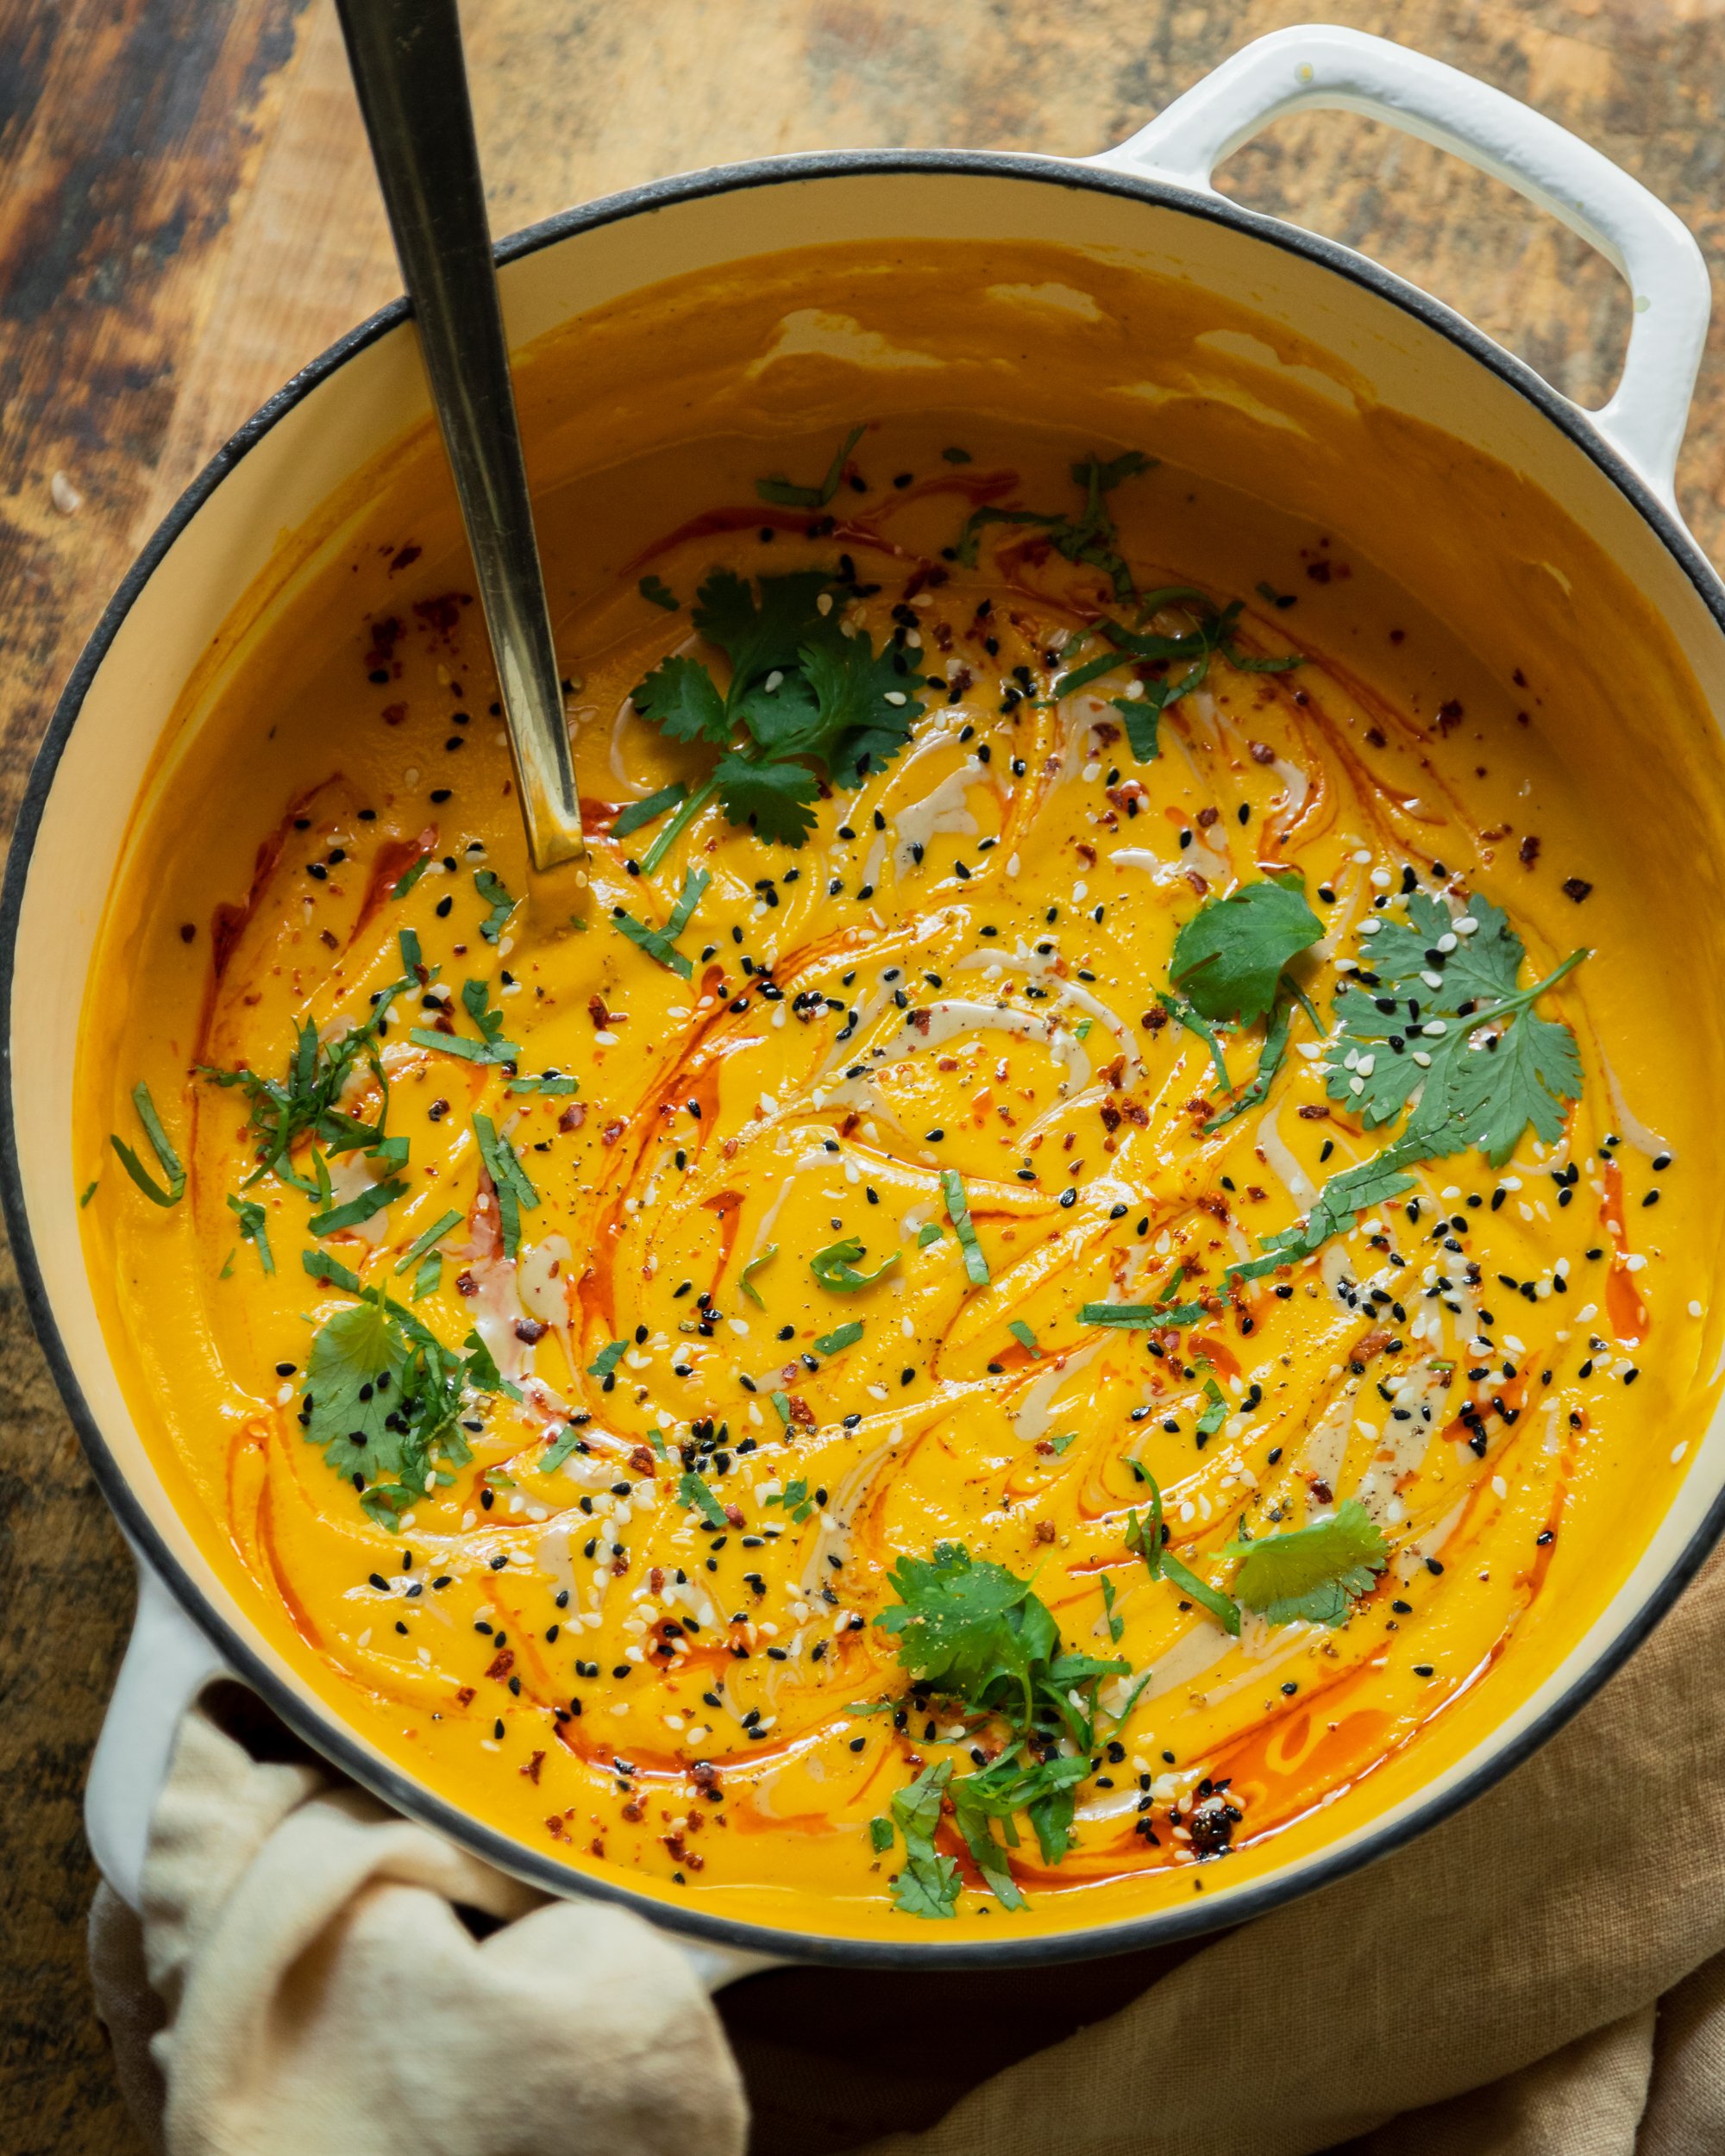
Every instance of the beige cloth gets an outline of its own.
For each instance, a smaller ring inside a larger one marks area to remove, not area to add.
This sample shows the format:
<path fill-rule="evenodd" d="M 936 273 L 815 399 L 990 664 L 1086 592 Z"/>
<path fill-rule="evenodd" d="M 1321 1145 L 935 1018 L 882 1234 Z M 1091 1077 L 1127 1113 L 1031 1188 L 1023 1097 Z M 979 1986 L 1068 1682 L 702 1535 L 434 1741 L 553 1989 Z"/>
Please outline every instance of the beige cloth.
<path fill-rule="evenodd" d="M 1715 2156 L 1725 2139 L 1725 1560 L 1722 1556 L 1601 1698 L 1505 1784 L 1380 1865 L 1193 1952 L 1153 1983 L 1150 1964 L 947 1979 L 803 1971 L 756 1977 L 720 1998 L 750 2086 L 760 2156 L 821 2156 L 869 2141 L 869 2156 Z M 189 1721 L 151 1845 L 144 1942 L 153 2005 L 128 1914 L 98 1904 L 91 1925 L 98 1996 L 134 2109 L 161 2116 L 150 2059 L 166 2074 L 168 2156 L 516 2156 L 572 2151 L 732 2156 L 744 2136 L 740 2084 L 715 2017 L 676 1952 L 630 1916 L 593 1905 L 549 1906 L 306 1766 L 256 1765 L 201 1714 Z M 452 1902 L 505 1921 L 476 1944 Z"/>
<path fill-rule="evenodd" d="M 551 1903 L 308 1764 L 260 1764 L 199 1708 L 183 1725 L 145 1862 L 142 1926 L 104 1889 L 91 1912 L 91 1945 L 97 1996 L 126 2095 L 154 2144 L 175 2156 L 736 2156 L 743 2145 L 745 2112 L 739 2079 L 712 2004 L 684 1956 L 640 1918 L 598 1902 Z"/>

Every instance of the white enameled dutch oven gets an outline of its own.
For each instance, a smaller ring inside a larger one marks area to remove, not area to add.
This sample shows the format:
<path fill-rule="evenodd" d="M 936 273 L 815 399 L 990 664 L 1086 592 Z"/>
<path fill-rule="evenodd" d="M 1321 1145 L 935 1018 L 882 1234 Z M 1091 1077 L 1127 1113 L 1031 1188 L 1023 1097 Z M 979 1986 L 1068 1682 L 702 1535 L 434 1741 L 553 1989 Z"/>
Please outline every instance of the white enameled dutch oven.
<path fill-rule="evenodd" d="M 1043 241 L 1132 260 L 1295 334 L 1373 402 L 1491 458 L 1547 505 L 1552 576 L 1563 586 L 1565 532 L 1616 565 L 1690 679 L 1691 715 L 1725 712 L 1725 591 L 1677 517 L 1672 476 L 1709 311 L 1709 279 L 1696 243 L 1673 215 L 1600 154 L 1509 97 L 1408 50 L 1338 28 L 1288 28 L 1240 52 L 1126 143 L 1089 161 L 971 152 L 844 152 L 723 167 L 644 187 L 550 219 L 498 249 L 511 339 L 518 349 L 597 304 L 674 276 L 806 244 Z M 61 699 L 25 799 L 4 884 L 5 1212 L 35 1324 L 100 1484 L 139 1558 L 140 1612 L 88 1786 L 89 1839 L 109 1882 L 135 1902 L 149 1814 L 181 1709 L 207 1680 L 226 1670 L 254 1687 L 304 1738 L 381 1798 L 553 1894 L 605 1894 L 681 1932 L 714 1983 L 770 1958 L 882 1964 L 1037 1961 L 1132 1948 L 1258 1914 L 1394 1848 L 1479 1793 L 1552 1733 L 1634 1649 L 1692 1576 L 1725 1521 L 1725 1418 L 1715 1420 L 1659 1531 L 1572 1651 L 1481 1741 L 1402 1802 L 1235 1890 L 1220 1875 L 1201 1904 L 1051 1936 L 943 1945 L 938 1927 L 910 1927 L 890 1946 L 738 1925 L 589 1880 L 455 1810 L 344 1727 L 249 1626 L 173 1510 L 126 1407 L 85 1272 L 72 1152 L 72 1062 L 97 932 L 135 798 L 184 686 L 278 545 L 427 410 L 412 332 L 399 303 L 360 328 L 295 379 L 223 449 L 156 533 L 110 605 Z M 1279 115 L 1340 107 L 1400 126 L 1505 180 L 1601 249 L 1631 286 L 1634 321 L 1619 389 L 1603 411 L 1583 411 L 1444 305 L 1355 253 L 1225 200 L 1209 185 L 1217 162 Z M 1410 517 L 1387 473 L 1380 530 L 1345 534 L 1397 575 L 1457 505 L 1437 498 Z M 1626 797 L 1659 775 L 1660 713 L 1651 711 L 1613 769 L 1588 776 Z M 1470 529 L 1452 537 L 1493 575 L 1490 536 Z M 1276 457 L 1264 454 L 1261 492 L 1276 499 Z"/>

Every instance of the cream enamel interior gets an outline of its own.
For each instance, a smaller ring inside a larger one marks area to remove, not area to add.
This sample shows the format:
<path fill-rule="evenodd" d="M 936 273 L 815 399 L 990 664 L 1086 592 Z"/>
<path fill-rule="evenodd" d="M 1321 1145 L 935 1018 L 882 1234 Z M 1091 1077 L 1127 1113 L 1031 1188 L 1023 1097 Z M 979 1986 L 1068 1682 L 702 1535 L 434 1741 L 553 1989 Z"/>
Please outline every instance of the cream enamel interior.
<path fill-rule="evenodd" d="M 1435 507 L 1409 467 L 1362 499 L 1341 535 L 1445 611 L 1467 610 L 1481 552 L 1519 561 L 1517 649 L 1563 650 L 1575 668 L 1636 672 L 1660 733 L 1624 737 L 1592 777 L 1625 817 L 1659 817 L 1678 857 L 1713 875 L 1720 755 L 1709 713 L 1725 699 L 1725 657 L 1717 628 L 1690 578 L 1622 492 L 1530 402 L 1429 327 L 1309 260 L 1182 211 L 1030 179 L 945 172 L 829 176 L 699 197 L 575 235 L 517 260 L 505 274 L 511 336 L 519 346 L 556 332 L 577 310 L 698 267 L 812 242 L 939 238 L 1055 243 L 1171 277 L 1262 317 L 1292 365 L 1236 327 L 1208 340 L 1215 373 L 1192 369 L 1182 394 L 1207 403 L 1206 469 L 1242 479 L 1274 470 L 1283 507 L 1322 514 L 1327 479 L 1320 459 L 1297 454 L 1302 401 L 1350 399 L 1391 429 L 1399 412 L 1466 441 L 1518 478 L 1512 492 L 1484 467 Z M 13 992 L 13 1066 L 20 1174 L 36 1254 L 72 1369 L 94 1420 L 170 1552 L 225 1621 L 248 1627 L 171 1507 L 128 1415 L 101 1334 L 78 1243 L 69 1116 L 80 1000 L 101 912 L 141 791 L 176 761 L 176 728 L 191 724 L 249 607 L 265 622 L 295 578 L 341 536 L 327 508 L 356 473 L 404 431 L 424 427 L 424 399 L 410 340 L 399 328 L 363 349 L 288 411 L 218 487 L 155 568 L 95 677 L 54 778 L 23 893 Z M 1611 1605 L 1537 1694 L 1445 1779 L 1461 1777 L 1536 1720 L 1631 1621 L 1684 1550 L 1725 1481 L 1725 1436 L 1716 1426 L 1688 1468 L 1677 1503 Z M 528 399 L 530 453 L 548 471 L 599 416 L 586 411 L 562 439 Z M 1504 616 L 1486 609 L 1473 625 L 1486 662 L 1515 662 L 1490 642 Z M 1600 584 L 1596 548 L 1641 596 L 1641 608 Z M 1021 302 L 1027 339 L 1051 297 L 1039 289 Z M 1672 795 L 1672 774 L 1687 764 L 1713 781 Z M 287 1669 L 276 1667 L 314 1720 L 322 1709 Z M 1212 1881 L 1211 1921 L 1226 1916 L 1227 1880 Z M 1593 632 L 1600 599 L 1611 601 L 1609 636 Z M 1217 423 L 1219 390 L 1233 415 Z"/>

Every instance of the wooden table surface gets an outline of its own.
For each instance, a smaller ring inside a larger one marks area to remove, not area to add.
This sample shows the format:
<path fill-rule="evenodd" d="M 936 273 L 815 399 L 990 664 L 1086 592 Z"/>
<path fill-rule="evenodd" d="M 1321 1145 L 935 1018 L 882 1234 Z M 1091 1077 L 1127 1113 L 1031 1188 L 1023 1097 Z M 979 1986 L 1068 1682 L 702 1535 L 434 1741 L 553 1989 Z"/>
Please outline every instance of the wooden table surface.
<path fill-rule="evenodd" d="M 398 287 L 328 0 L 0 0 L 0 829 L 9 827 L 55 694 L 108 595 L 155 520 L 217 444 L 292 371 Z M 1120 138 L 1247 38 L 1316 14 L 1397 37 L 1519 95 L 1602 147 L 1681 212 L 1716 261 L 1725 258 L 1725 0 L 470 0 L 464 12 L 496 232 L 620 186 L 717 161 L 841 145 L 988 146 L 1086 154 Z M 127 2156 L 142 2147 L 119 2102 L 86 1992 L 81 1924 L 93 1881 L 78 1815 L 85 1770 L 130 1617 L 129 1568 L 29 1332 L 9 1259 L 0 1253 L 0 2143 L 4 2156 Z M 1623 287 L 1579 241 L 1472 172 L 1371 123 L 1324 115 L 1279 124 L 1226 168 L 1229 191 L 1364 248 L 1458 305 L 1584 403 L 1609 392 L 1628 319 Z M 769 2032 L 775 2017 L 739 1994 L 732 2024 L 758 2100 L 760 2147 L 813 2156 L 867 2135 L 871 2089 L 847 2070 L 847 2047 L 926 2027 L 903 1980 L 850 1980 L 830 2056 L 787 2059 Z M 1052 2036 L 1046 1980 L 941 1984 L 944 2025 L 967 2034 L 932 2065 L 925 2041 L 905 2042 L 903 2069 L 927 2118 L 997 2059 Z M 1725 352 L 1715 336 L 1680 474 L 1683 505 L 1703 546 L 1725 552 Z M 1062 2020 L 1094 2018 L 1147 1971 L 1114 1967 L 1062 1975 Z"/>

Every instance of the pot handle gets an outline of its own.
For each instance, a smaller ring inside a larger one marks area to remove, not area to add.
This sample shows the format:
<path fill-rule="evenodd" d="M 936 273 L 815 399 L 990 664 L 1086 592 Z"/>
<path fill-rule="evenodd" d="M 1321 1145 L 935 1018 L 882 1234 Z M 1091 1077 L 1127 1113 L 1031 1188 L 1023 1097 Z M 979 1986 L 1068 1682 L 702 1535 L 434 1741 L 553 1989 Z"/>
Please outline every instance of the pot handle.
<path fill-rule="evenodd" d="M 91 1762 L 85 1794 L 85 1831 L 98 1869 L 111 1890 L 135 1912 L 141 1908 L 141 1875 L 156 1800 L 166 1781 L 182 1715 L 208 1684 L 229 1672 L 210 1643 L 145 1560 L 135 1552 L 138 1595 L 134 1626 Z"/>
<path fill-rule="evenodd" d="M 1634 313 L 1620 382 L 1609 402 L 1597 411 L 1576 408 L 1667 505 L 1711 309 L 1706 263 L 1691 233 L 1670 209 L 1608 158 L 1547 117 L 1467 74 L 1407 47 L 1343 27 L 1309 24 L 1263 36 L 1232 56 L 1127 141 L 1089 162 L 1152 173 L 1209 192 L 1214 168 L 1272 120 L 1296 110 L 1338 108 L 1383 121 L 1451 153 L 1506 183 L 1570 227 L 1606 257 L 1629 284 Z"/>
<path fill-rule="evenodd" d="M 135 1551 L 139 1595 L 134 1626 L 91 1762 L 84 1798 L 86 1836 L 99 1871 L 111 1890 L 135 1912 L 141 1909 L 141 1875 L 157 1798 L 165 1784 L 181 1718 L 209 1683 L 231 1674 L 218 1653 L 147 1561 Z M 711 1993 L 743 1977 L 784 1965 L 784 1959 L 662 1931 L 686 1956 L 703 1987 Z"/>

